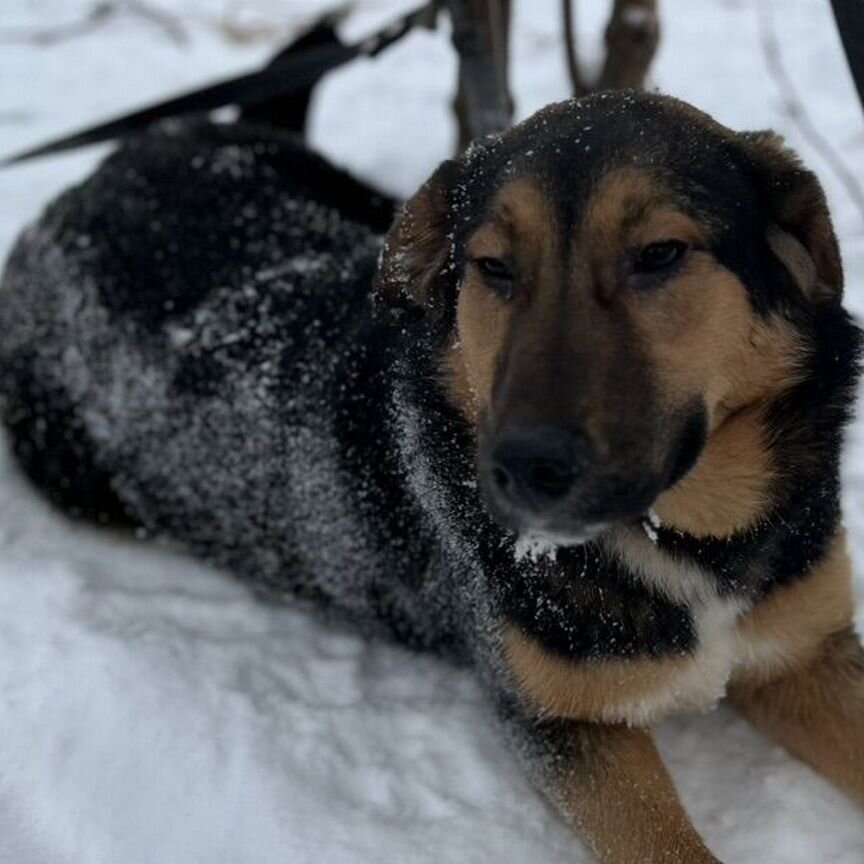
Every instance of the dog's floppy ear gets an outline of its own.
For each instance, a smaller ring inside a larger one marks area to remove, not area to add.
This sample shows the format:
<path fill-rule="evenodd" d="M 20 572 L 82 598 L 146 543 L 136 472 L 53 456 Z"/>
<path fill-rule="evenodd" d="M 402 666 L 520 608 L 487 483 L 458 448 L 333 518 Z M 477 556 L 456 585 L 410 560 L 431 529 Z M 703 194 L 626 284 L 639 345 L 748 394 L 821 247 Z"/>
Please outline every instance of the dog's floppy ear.
<path fill-rule="evenodd" d="M 445 284 L 456 279 L 453 264 L 453 193 L 461 173 L 461 165 L 454 161 L 445 161 L 403 207 L 386 236 L 374 284 L 376 298 L 388 307 L 407 308 L 440 315 L 444 312 L 442 305 L 448 300 Z"/>
<path fill-rule="evenodd" d="M 737 137 L 750 167 L 754 169 L 760 193 L 769 211 L 768 243 L 773 253 L 784 266 L 805 295 L 813 300 L 841 299 L 843 290 L 843 273 L 840 253 L 823 190 L 815 174 L 804 167 L 798 156 L 784 144 L 783 139 L 773 131 L 741 133 Z"/>

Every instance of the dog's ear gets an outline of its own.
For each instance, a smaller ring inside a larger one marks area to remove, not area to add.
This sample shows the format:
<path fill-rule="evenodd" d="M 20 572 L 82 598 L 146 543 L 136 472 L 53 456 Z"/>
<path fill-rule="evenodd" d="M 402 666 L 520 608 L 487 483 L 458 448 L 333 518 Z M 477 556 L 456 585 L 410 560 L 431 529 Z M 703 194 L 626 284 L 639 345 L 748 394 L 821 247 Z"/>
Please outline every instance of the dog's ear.
<path fill-rule="evenodd" d="M 840 300 L 843 290 L 843 271 L 839 248 L 833 228 L 824 192 L 815 174 L 804 167 L 798 156 L 784 144 L 783 139 L 773 131 L 741 133 L 737 138 L 749 165 L 755 172 L 760 193 L 769 211 L 768 244 L 773 254 L 783 265 L 804 294 L 812 300 Z"/>
<path fill-rule="evenodd" d="M 442 305 L 447 301 L 449 292 L 444 290 L 447 283 L 455 283 L 456 277 L 453 258 L 453 193 L 461 175 L 461 165 L 454 161 L 445 161 L 403 207 L 386 236 L 374 284 L 375 297 L 386 306 L 420 311 L 440 316 L 444 311 Z"/>

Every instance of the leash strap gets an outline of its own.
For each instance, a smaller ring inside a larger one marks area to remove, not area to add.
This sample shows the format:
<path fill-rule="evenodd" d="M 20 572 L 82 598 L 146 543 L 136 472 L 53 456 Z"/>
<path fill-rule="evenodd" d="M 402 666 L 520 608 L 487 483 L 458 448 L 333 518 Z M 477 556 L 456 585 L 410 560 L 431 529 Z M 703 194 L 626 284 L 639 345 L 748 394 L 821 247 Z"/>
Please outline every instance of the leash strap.
<path fill-rule="evenodd" d="M 300 90 L 313 84 L 324 75 L 358 57 L 374 57 L 401 39 L 416 26 L 434 26 L 438 2 L 431 2 L 417 8 L 361 41 L 352 45 L 323 45 L 300 51 L 258 71 L 218 82 L 33 147 L 0 160 L 0 170 L 33 159 L 103 142 L 143 130 L 157 121 L 195 112 L 211 111 L 227 105 L 251 105 Z"/>
<path fill-rule="evenodd" d="M 833 11 L 847 60 L 862 108 L 864 108 L 864 0 L 831 0 Z"/>

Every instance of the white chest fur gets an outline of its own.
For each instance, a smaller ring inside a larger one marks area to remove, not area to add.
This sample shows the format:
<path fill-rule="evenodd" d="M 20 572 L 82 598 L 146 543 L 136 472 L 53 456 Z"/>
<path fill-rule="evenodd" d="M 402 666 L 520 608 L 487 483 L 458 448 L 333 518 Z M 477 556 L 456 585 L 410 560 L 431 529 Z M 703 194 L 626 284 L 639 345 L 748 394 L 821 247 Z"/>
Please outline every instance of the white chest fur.
<path fill-rule="evenodd" d="M 609 709 L 605 720 L 641 725 L 653 723 L 668 715 L 685 711 L 707 711 L 725 696 L 730 679 L 737 668 L 754 660 L 754 648 L 740 632 L 739 622 L 747 607 L 741 600 L 719 597 L 710 576 L 697 567 L 674 560 L 656 547 L 650 538 L 623 532 L 608 539 L 610 549 L 619 555 L 643 582 L 689 610 L 697 639 L 697 649 L 685 658 L 668 665 L 668 673 L 658 678 L 657 686 L 648 693 L 640 693 L 631 701 L 624 700 Z"/>

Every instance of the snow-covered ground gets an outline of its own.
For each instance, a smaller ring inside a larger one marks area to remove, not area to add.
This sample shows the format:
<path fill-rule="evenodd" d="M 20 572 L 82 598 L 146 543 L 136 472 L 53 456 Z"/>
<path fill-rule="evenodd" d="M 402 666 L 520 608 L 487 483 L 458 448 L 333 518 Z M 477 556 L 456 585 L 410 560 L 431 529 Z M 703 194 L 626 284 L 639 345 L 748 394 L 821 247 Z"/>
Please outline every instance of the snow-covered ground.
<path fill-rule="evenodd" d="M 527 784 L 502 744 L 470 674 L 323 625 L 297 612 L 258 605 L 230 578 L 163 549 L 70 525 L 48 509 L 20 478 L 0 441 L 0 863 L 5 864 L 174 864 L 313 864 L 588 862 L 589 856 Z M 254 66 L 279 40 L 333 4 L 319 0 L 152 0 L 177 15 L 189 38 L 179 47 L 152 21 L 127 11 L 88 35 L 47 48 L 13 43 L 20 28 L 74 20 L 92 6 L 90 0 L 5 0 L 0 6 L 0 154 L 182 87 Z M 679 719 L 661 728 L 659 739 L 694 821 L 726 864 L 860 864 L 864 847 L 864 814 L 724 708 L 707 716 Z M 768 0 L 663 0 L 664 41 L 653 78 L 659 87 L 696 103 L 738 129 L 774 127 L 783 133 L 825 179 L 848 267 L 848 305 L 864 314 L 864 218 L 826 165 L 800 136 L 784 108 L 760 47 L 758 22 Z M 452 147 L 448 103 L 455 69 L 445 35 L 418 33 L 374 64 L 357 64 L 328 81 L 315 108 L 314 141 L 339 161 L 400 194 L 411 192 Z M 830 140 L 854 175 L 864 178 L 864 129 L 826 3 L 815 0 L 775 0 L 773 18 L 787 68 L 818 129 Z M 555 30 L 559 0 L 516 0 L 515 88 L 521 116 L 568 92 Z M 19 230 L 57 190 L 88 172 L 103 149 L 40 162 L 0 174 L 0 259 Z M 853 536 L 859 592 L 864 599 L 864 422 L 852 431 L 845 467 L 847 520 Z M 346 23 L 347 33 L 362 34 L 411 4 L 395 0 L 362 0 Z M 581 0 L 578 17 L 586 55 L 596 59 L 605 2 Z M 226 20 L 252 38 L 242 42 L 227 38 Z"/>

